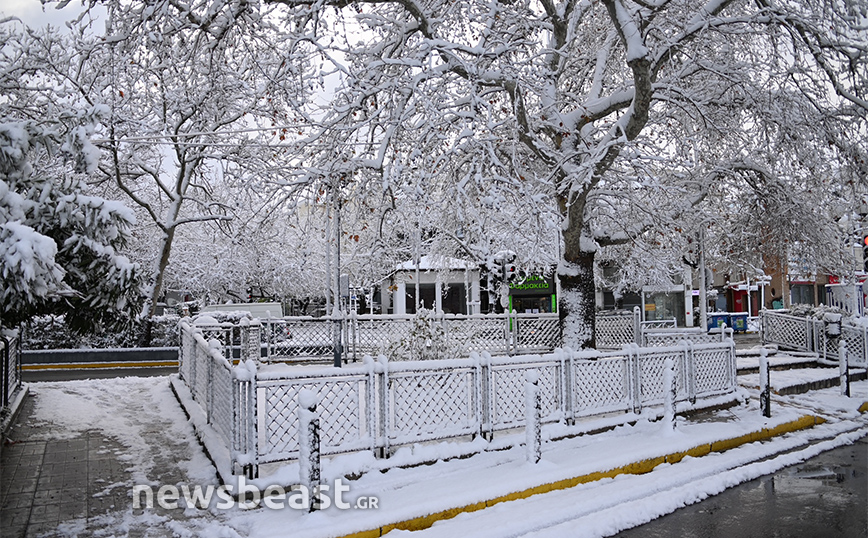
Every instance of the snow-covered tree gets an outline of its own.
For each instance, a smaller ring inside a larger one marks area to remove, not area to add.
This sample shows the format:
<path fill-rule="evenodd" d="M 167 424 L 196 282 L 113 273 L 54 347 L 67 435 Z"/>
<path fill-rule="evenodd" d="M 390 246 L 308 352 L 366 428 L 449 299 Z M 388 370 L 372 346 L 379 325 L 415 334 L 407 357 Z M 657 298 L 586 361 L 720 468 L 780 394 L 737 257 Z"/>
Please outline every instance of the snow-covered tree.
<path fill-rule="evenodd" d="M 277 148 L 291 119 L 290 104 L 302 62 L 285 58 L 265 37 L 276 38 L 275 32 L 258 34 L 262 19 L 246 12 L 246 4 L 225 7 L 199 16 L 169 2 L 137 3 L 103 2 L 105 30 L 98 30 L 85 14 L 65 32 L 26 29 L 15 34 L 17 54 L 7 64 L 25 75 L 23 83 L 9 90 L 18 110 L 31 115 L 97 107 L 105 111 L 104 127 L 95 134 L 98 165 L 89 189 L 130 201 L 140 217 L 134 245 L 138 258 L 149 268 L 144 272 L 144 299 L 139 317 L 145 320 L 154 313 L 179 229 L 202 222 L 229 223 L 239 210 L 247 214 L 266 204 L 282 174 Z M 282 127 L 264 130 L 279 123 Z"/>
<path fill-rule="evenodd" d="M 129 315 L 117 316 L 133 307 L 138 297 L 137 266 L 119 253 L 135 220 L 132 212 L 121 203 L 87 195 L 82 175 L 58 162 L 57 151 L 66 152 L 80 164 L 80 173 L 92 173 L 96 164 L 93 148 L 82 135 L 85 125 L 79 125 L 62 133 L 59 126 L 52 128 L 29 121 L 0 124 L 0 292 L 1 316 L 4 324 L 15 325 L 37 314 L 65 314 L 67 323 L 75 330 L 84 331 L 132 319 Z"/>
<path fill-rule="evenodd" d="M 534 211 L 544 202 L 561 221 L 560 310 L 567 345 L 593 345 L 594 260 L 599 248 L 642 241 L 650 233 L 666 233 L 692 212 L 702 212 L 702 203 L 726 177 L 752 180 L 761 192 L 767 185 L 800 183 L 807 168 L 780 164 L 787 156 L 765 152 L 769 138 L 793 137 L 793 146 L 817 147 L 787 116 L 776 113 L 793 105 L 819 113 L 830 142 L 843 145 L 844 133 L 864 132 L 865 8 L 855 3 L 793 2 L 576 0 L 527 0 L 515 2 L 366 2 L 274 0 L 286 6 L 287 21 L 308 20 L 309 37 L 323 56 L 341 69 L 343 79 L 330 112 L 321 122 L 332 143 L 316 164 L 353 173 L 362 168 L 379 172 L 386 191 L 407 175 L 418 176 L 420 183 L 450 184 L 465 192 L 472 183 L 498 185 L 524 199 L 519 205 Z M 769 172 L 758 175 L 741 171 L 747 168 Z"/>

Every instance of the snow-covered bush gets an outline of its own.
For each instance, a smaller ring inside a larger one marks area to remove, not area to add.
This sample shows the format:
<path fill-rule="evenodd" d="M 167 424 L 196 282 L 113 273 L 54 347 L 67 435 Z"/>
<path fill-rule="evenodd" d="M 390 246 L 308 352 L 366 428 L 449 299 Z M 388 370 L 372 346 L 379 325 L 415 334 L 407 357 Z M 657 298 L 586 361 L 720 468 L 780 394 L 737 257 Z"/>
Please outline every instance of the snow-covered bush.
<path fill-rule="evenodd" d="M 405 337 L 392 342 L 385 351 L 385 355 L 390 359 L 428 360 L 450 358 L 451 351 L 444 327 L 437 318 L 435 312 L 421 307 L 412 320 L 412 324 L 409 334 Z"/>
<path fill-rule="evenodd" d="M 106 330 L 84 334 L 80 334 L 70 330 L 63 315 L 46 315 L 33 317 L 23 325 L 22 348 L 30 350 L 53 349 L 71 349 L 94 348 L 99 349 L 136 347 L 138 331 L 134 325 L 131 330 L 121 332 Z M 177 347 L 179 343 L 178 323 L 181 317 L 175 315 L 166 315 L 152 318 L 150 347 Z"/>
<path fill-rule="evenodd" d="M 789 313 L 794 316 L 822 320 L 828 314 L 837 314 L 842 315 L 845 319 L 850 317 L 850 314 L 845 310 L 838 307 L 821 305 L 817 306 L 802 304 L 797 304 L 791 306 Z"/>
<path fill-rule="evenodd" d="M 85 194 L 84 178 L 50 157 L 63 137 L 32 122 L 0 123 L 0 306 L 3 324 L 13 326 L 37 314 L 65 314 L 66 323 L 77 332 L 97 330 L 104 326 L 123 324 L 132 317 L 117 314 L 127 310 L 139 298 L 138 266 L 117 251 L 124 245 L 135 219 L 133 213 L 121 203 Z M 75 144 L 68 142 L 61 145 L 62 152 L 76 162 L 76 169 L 84 172 L 94 169 L 93 148 L 78 129 L 74 134 Z"/>

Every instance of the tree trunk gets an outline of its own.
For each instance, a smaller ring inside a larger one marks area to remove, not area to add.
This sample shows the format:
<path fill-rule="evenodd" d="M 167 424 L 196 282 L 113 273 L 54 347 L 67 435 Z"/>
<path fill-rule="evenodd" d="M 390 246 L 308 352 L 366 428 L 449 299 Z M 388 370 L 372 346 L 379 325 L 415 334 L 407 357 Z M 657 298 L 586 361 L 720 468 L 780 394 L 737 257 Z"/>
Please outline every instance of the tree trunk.
<path fill-rule="evenodd" d="M 151 318 L 154 316 L 160 295 L 164 273 L 169 261 L 175 229 L 174 227 L 170 227 L 163 236 L 160 252 L 155 265 L 154 270 L 148 281 L 148 285 L 144 291 L 145 301 L 141 311 L 139 315 L 139 319 L 142 324 L 138 339 L 138 344 L 141 348 L 150 346 L 152 323 Z"/>
<path fill-rule="evenodd" d="M 566 253 L 559 269 L 559 276 L 561 286 L 559 304 L 559 315 L 563 346 L 576 350 L 595 347 L 595 310 L 596 306 L 594 276 L 594 252 L 580 252 L 574 256 L 570 256 Z"/>

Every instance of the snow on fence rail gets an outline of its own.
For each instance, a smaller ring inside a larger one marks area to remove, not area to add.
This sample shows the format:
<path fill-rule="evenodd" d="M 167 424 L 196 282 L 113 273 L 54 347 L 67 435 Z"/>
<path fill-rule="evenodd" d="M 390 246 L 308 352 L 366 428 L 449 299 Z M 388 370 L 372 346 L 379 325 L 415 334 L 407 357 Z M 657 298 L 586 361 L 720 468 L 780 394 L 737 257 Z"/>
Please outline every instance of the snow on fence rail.
<path fill-rule="evenodd" d="M 496 432 L 525 427 L 525 384 L 528 371 L 538 373 L 542 423 L 573 424 L 577 418 L 613 412 L 639 412 L 645 406 L 662 405 L 664 397 L 663 370 L 667 357 L 676 363 L 677 401 L 690 401 L 732 393 L 736 388 L 735 348 L 732 340 L 708 344 L 684 342 L 672 347 L 641 348 L 632 343 L 619 351 L 557 351 L 549 354 L 493 357 L 487 352 L 472 352 L 469 358 L 432 361 L 390 361 L 382 355 L 375 360 L 366 355 L 361 363 L 342 368 L 292 368 L 281 365 L 260 365 L 256 353 L 249 347 L 236 362 L 226 358 L 217 339 L 206 340 L 206 331 L 182 320 L 179 374 L 201 411 L 226 448 L 233 473 L 258 474 L 258 465 L 299 458 L 299 392 L 310 390 L 319 400 L 321 454 L 326 455 L 370 450 L 380 457 L 387 457 L 395 446 L 474 435 L 492 439 Z"/>
<path fill-rule="evenodd" d="M 0 337 L 0 355 L 2 355 L 2 379 L 0 381 L 0 409 L 4 409 L 8 407 L 14 395 L 21 385 L 20 344 L 18 335 L 14 336 L 4 336 Z"/>
<path fill-rule="evenodd" d="M 447 315 L 429 312 L 418 315 L 349 315 L 342 319 L 305 317 L 262 318 L 260 332 L 262 355 L 268 361 L 285 361 L 319 359 L 333 359 L 335 334 L 339 334 L 343 358 L 357 362 L 366 354 L 375 355 L 383 353 L 397 360 L 467 356 L 474 352 L 488 351 L 493 354 L 511 355 L 549 352 L 560 346 L 559 314 L 523 314 L 515 313 L 476 315 Z M 664 345 L 661 335 L 669 331 L 666 344 L 681 340 L 712 341 L 695 330 L 676 328 L 674 320 L 641 322 L 638 309 L 632 313 L 598 315 L 596 319 L 597 348 L 602 349 L 620 349 L 624 344 Z M 200 324 L 207 338 L 217 338 L 224 346 L 224 356 L 238 358 L 243 332 L 236 324 L 212 320 L 207 326 Z M 648 340 L 643 334 L 652 332 L 659 335 Z"/>
<path fill-rule="evenodd" d="M 846 318 L 836 321 L 829 321 L 797 316 L 775 311 L 763 311 L 761 315 L 762 339 L 763 344 L 772 343 L 788 349 L 816 353 L 822 361 L 832 364 L 838 364 L 839 341 L 846 341 L 850 367 L 868 367 L 868 327 L 854 323 Z"/>

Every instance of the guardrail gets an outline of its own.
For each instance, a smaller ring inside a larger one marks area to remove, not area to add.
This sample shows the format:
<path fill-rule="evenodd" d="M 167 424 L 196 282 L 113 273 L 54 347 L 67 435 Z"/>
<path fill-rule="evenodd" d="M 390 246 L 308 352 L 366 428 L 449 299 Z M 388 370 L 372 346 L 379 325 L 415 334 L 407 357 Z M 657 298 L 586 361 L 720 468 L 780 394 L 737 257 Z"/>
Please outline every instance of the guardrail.
<path fill-rule="evenodd" d="M 223 441 L 230 456 L 232 472 L 256 476 L 260 464 L 299 458 L 299 393 L 308 389 L 318 398 L 321 451 L 323 455 L 372 450 L 378 457 L 388 457 L 395 446 L 467 436 L 493 437 L 496 432 L 525 427 L 525 378 L 529 370 L 538 373 L 542 422 L 572 424 L 577 418 L 615 412 L 639 412 L 645 406 L 663 405 L 663 371 L 666 358 L 675 360 L 677 401 L 689 401 L 731 393 L 737 388 L 734 342 L 695 345 L 687 341 L 672 347 L 641 348 L 633 344 L 612 352 L 560 350 L 550 354 L 493 357 L 487 352 L 472 352 L 469 358 L 432 361 L 390 361 L 381 354 L 375 361 L 367 354 L 361 363 L 342 368 L 290 368 L 283 365 L 258 365 L 250 351 L 233 365 L 216 339 L 207 341 L 203 329 L 181 321 L 182 340 L 179 373 L 205 417 Z"/>
<path fill-rule="evenodd" d="M 5 336 L 0 336 L 0 356 L 2 356 L 2 373 L 0 373 L 0 405 L 0 409 L 6 409 L 10 404 L 14 395 L 21 386 L 21 376 L 20 345 L 18 336 L 11 337 Z"/>

